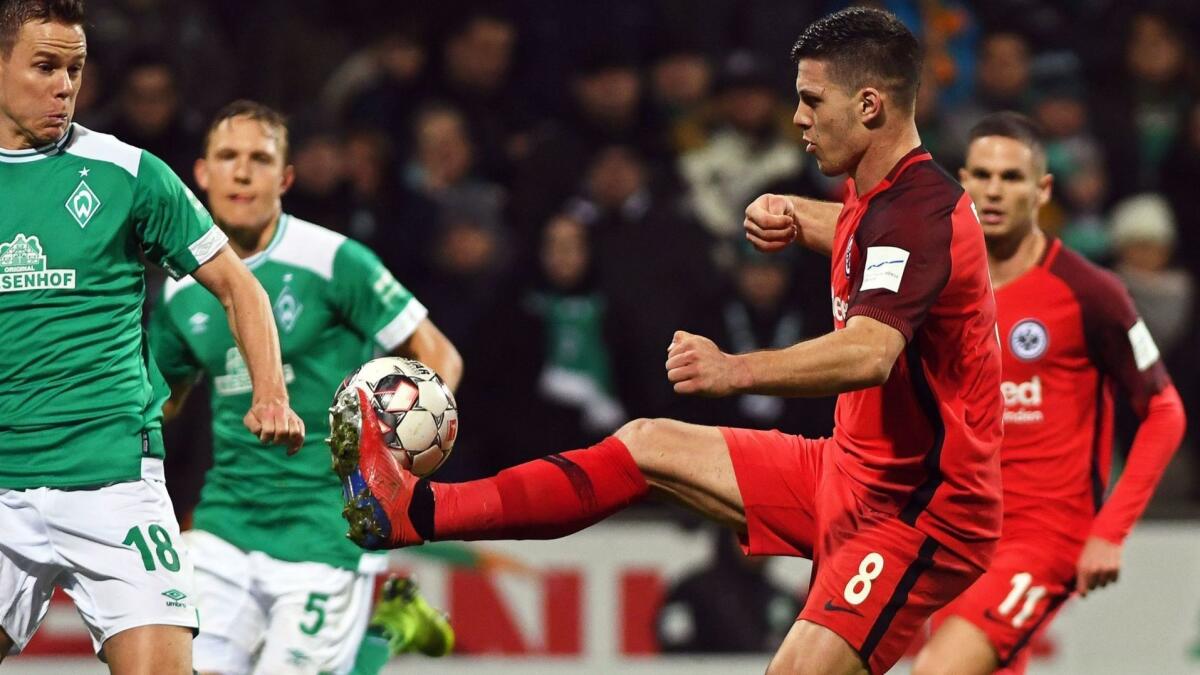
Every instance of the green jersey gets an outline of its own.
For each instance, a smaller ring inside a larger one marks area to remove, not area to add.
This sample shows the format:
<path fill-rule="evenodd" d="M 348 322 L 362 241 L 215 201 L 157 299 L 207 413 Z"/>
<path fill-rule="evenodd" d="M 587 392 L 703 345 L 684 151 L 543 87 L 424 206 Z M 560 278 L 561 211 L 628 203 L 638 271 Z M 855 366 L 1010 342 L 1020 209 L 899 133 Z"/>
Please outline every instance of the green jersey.
<path fill-rule="evenodd" d="M 175 276 L 189 274 L 220 250 L 227 240 L 200 203 L 159 158 L 114 138 L 73 124 L 56 144 L 26 151 L 0 151 L 0 367 L 0 488 L 88 488 L 140 478 L 142 457 L 163 457 L 160 410 L 167 392 L 150 356 L 141 321 L 145 288 L 143 255 Z"/>
<path fill-rule="evenodd" d="M 341 379 L 379 351 L 390 352 L 405 342 L 428 313 L 366 247 L 341 235 L 285 214 L 265 251 L 244 260 L 269 295 L 276 320 L 291 406 L 306 425 L 305 447 L 291 458 L 278 446 L 263 445 L 244 428 L 242 420 L 252 401 L 248 372 L 216 299 L 189 279 L 168 282 L 151 322 L 152 349 L 168 382 L 184 381 L 201 373 L 210 379 L 213 420 L 214 465 L 207 475 L 193 524 L 245 550 L 262 552 L 283 561 L 318 562 L 351 569 L 359 567 L 362 550 L 345 538 L 340 481 L 332 469 L 324 440 L 329 434 L 328 408 Z"/>

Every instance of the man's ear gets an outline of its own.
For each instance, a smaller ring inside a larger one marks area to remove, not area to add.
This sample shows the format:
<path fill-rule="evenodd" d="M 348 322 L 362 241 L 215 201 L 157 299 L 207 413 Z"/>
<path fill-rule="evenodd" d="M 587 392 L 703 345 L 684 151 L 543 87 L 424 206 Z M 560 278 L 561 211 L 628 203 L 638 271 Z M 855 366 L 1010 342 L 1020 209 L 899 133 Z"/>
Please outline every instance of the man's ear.
<path fill-rule="evenodd" d="M 199 158 L 194 161 L 193 171 L 197 186 L 204 192 L 208 192 L 209 182 L 209 177 L 207 163 L 204 158 Z"/>
<path fill-rule="evenodd" d="M 1046 172 L 1038 181 L 1037 207 L 1042 208 L 1051 200 L 1054 179 L 1052 174 Z"/>
<path fill-rule="evenodd" d="M 856 102 L 856 111 L 861 122 L 866 126 L 873 126 L 882 120 L 883 112 L 883 97 L 880 91 L 870 86 L 859 91 Z"/>
<path fill-rule="evenodd" d="M 295 173 L 294 166 L 289 164 L 285 166 L 282 176 L 280 194 L 282 195 L 287 193 L 293 185 L 295 180 Z"/>

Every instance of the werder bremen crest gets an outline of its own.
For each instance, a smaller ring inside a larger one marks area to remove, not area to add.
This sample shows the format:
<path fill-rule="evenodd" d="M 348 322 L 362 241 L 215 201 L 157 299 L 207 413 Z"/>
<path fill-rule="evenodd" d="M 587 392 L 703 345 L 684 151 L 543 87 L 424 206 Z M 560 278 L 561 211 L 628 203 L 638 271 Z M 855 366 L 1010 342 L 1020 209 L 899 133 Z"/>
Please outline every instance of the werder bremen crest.
<path fill-rule="evenodd" d="M 277 324 L 284 332 L 291 333 L 304 307 L 294 294 L 289 286 L 285 285 L 278 296 L 273 308 Z"/>
<path fill-rule="evenodd" d="M 81 180 L 67 201 L 66 208 L 74 218 L 81 228 L 85 227 L 101 206 L 101 201 L 84 180 Z M 80 175 L 86 175 L 82 170 Z"/>
<path fill-rule="evenodd" d="M 74 289 L 76 282 L 76 269 L 47 269 L 47 260 L 38 237 L 17 234 L 12 242 L 0 243 L 0 293 L 50 289 Z"/>

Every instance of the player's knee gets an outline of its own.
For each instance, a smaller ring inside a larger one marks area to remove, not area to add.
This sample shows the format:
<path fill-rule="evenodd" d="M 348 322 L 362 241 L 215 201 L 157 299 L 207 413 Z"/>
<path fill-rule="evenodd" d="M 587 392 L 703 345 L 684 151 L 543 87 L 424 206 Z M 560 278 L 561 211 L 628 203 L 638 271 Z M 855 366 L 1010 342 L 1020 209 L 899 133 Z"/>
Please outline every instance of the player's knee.
<path fill-rule="evenodd" d="M 625 444 L 640 469 L 646 470 L 662 463 L 671 450 L 669 439 L 672 420 L 652 418 L 639 418 L 626 423 L 613 434 Z"/>
<path fill-rule="evenodd" d="M 647 449 L 654 446 L 654 438 L 659 432 L 662 420 L 647 418 L 638 418 L 625 423 L 613 435 L 623 442 L 637 460 L 639 454 Z"/>

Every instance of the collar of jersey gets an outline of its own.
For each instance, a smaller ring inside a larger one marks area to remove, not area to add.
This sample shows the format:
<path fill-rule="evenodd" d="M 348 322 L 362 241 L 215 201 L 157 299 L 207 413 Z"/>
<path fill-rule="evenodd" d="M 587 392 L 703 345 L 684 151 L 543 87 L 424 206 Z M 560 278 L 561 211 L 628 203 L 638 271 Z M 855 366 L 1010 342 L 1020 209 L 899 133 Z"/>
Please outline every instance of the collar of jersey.
<path fill-rule="evenodd" d="M 918 145 L 899 160 L 889 171 L 881 181 L 860 197 L 856 201 L 863 204 L 879 193 L 885 190 L 895 183 L 903 172 L 912 165 L 920 162 L 932 160 L 932 156 L 922 145 Z M 856 187 L 852 179 L 848 179 L 848 188 L 852 194 Z"/>
<path fill-rule="evenodd" d="M 281 213 L 274 233 L 272 239 L 266 248 L 262 251 L 248 258 L 244 259 L 244 264 L 249 268 L 254 268 L 266 261 L 272 252 L 278 245 L 282 239 L 291 217 L 287 214 Z"/>
<path fill-rule="evenodd" d="M 71 124 L 61 138 L 55 142 L 40 147 L 17 151 L 0 149 L 0 163 L 21 163 L 35 161 L 60 153 L 69 142 L 74 133 L 75 125 Z"/>

